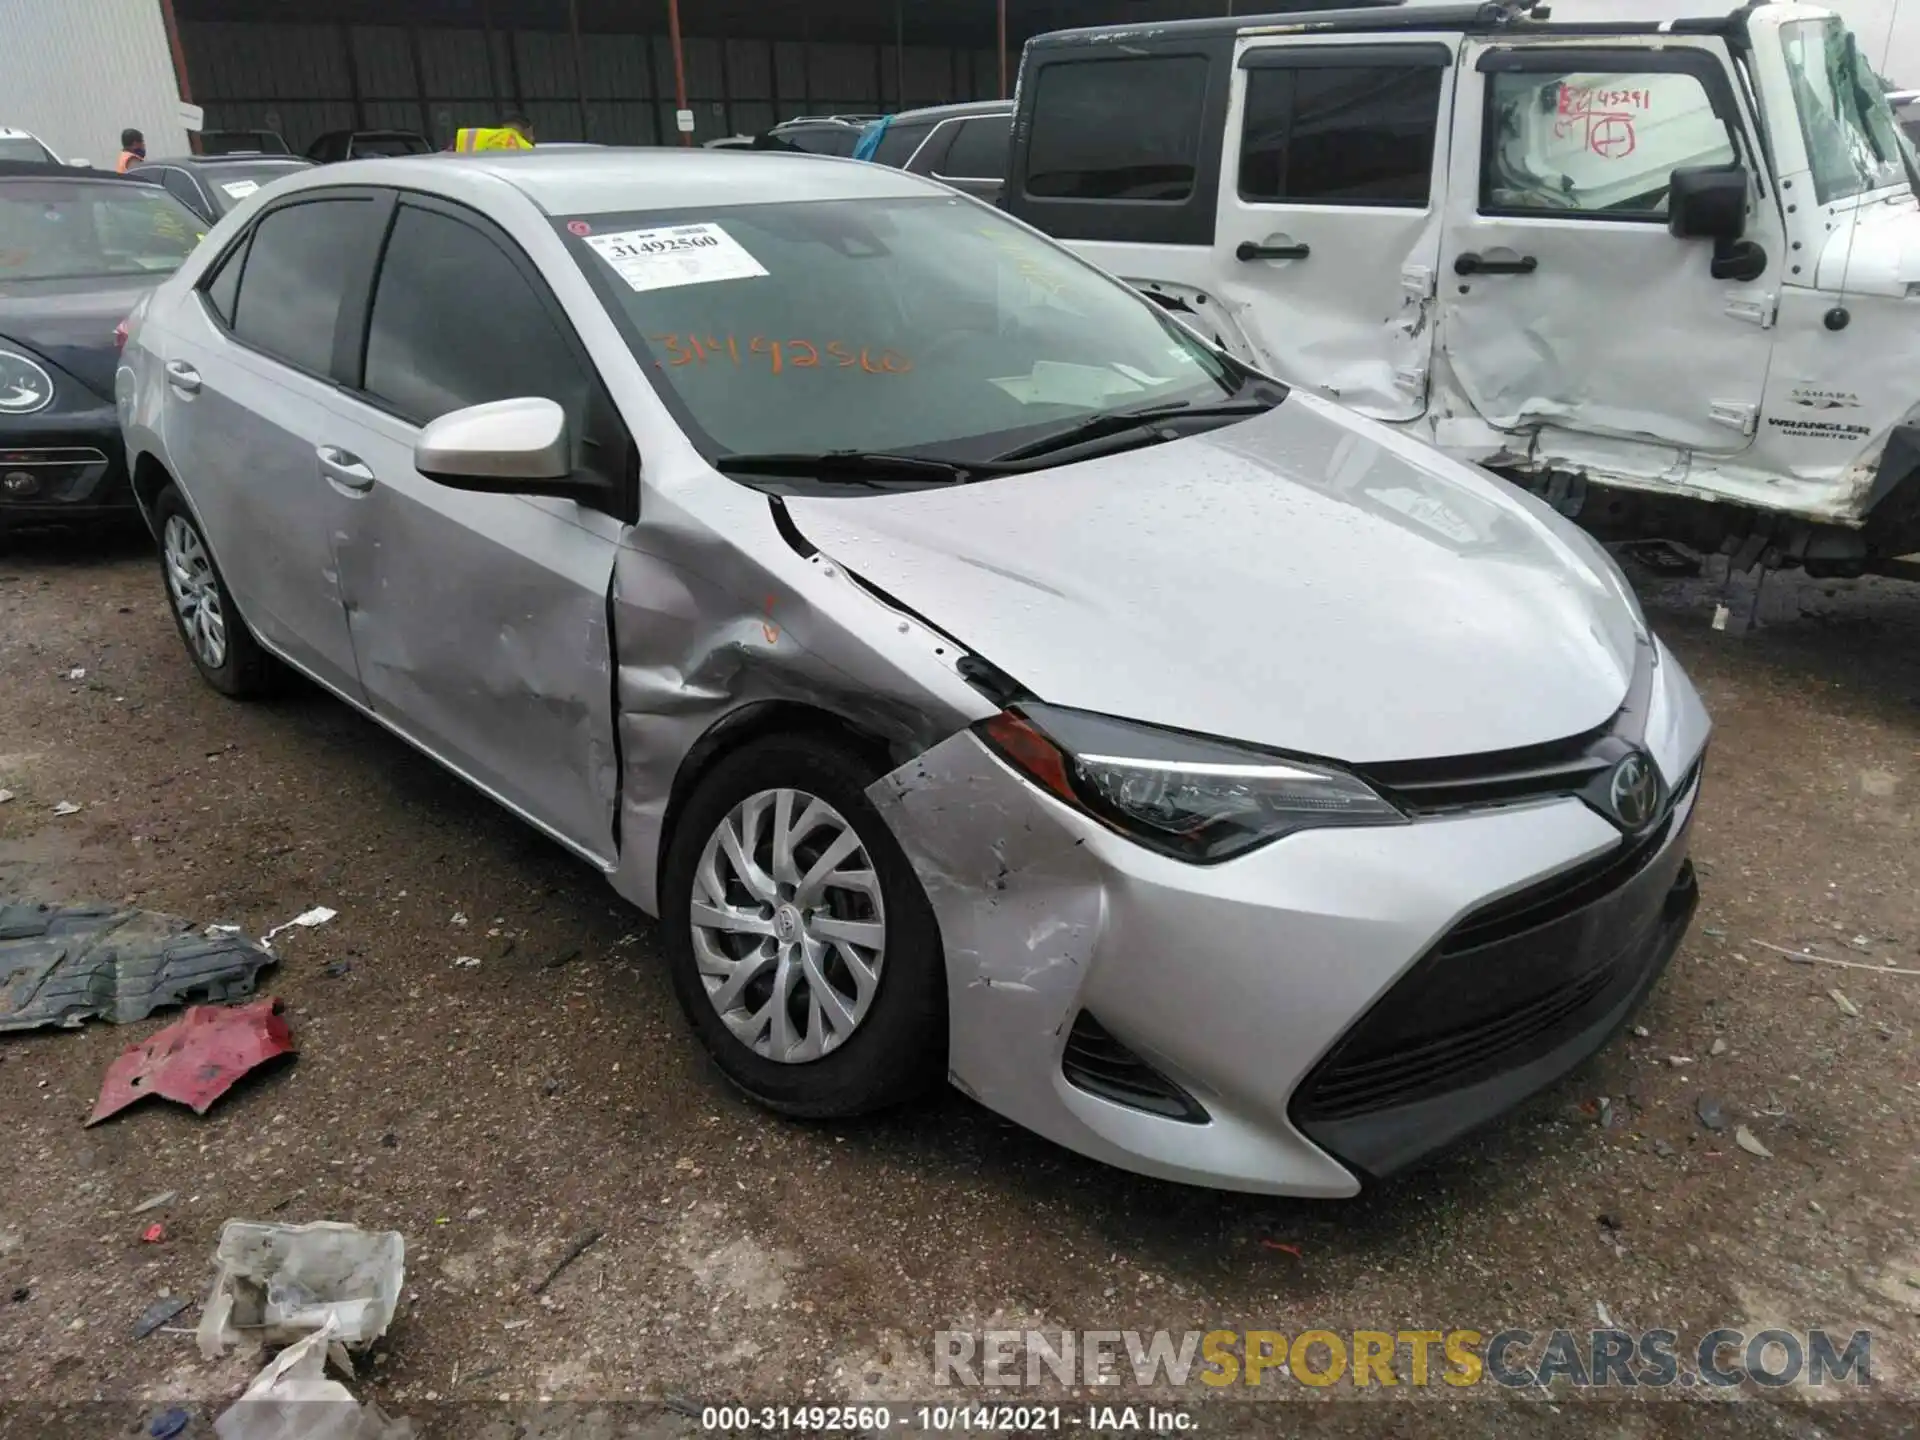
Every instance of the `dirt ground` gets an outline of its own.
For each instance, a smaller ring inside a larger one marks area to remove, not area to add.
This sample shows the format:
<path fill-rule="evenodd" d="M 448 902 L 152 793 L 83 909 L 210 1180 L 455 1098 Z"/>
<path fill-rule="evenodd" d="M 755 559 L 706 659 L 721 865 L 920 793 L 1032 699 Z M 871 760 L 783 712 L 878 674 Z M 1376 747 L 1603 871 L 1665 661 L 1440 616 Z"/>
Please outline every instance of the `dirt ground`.
<path fill-rule="evenodd" d="M 203 1119 L 159 1102 L 81 1129 L 112 1057 L 165 1022 L 0 1037 L 0 1110 L 10 1163 L 0 1181 L 0 1431 L 30 1435 L 64 1418 L 106 1436 L 177 1404 L 209 1421 L 261 1364 L 252 1353 L 204 1363 L 190 1338 L 222 1221 L 331 1219 L 405 1234 L 406 1301 L 357 1388 L 445 1434 L 693 1434 L 704 1402 L 968 1399 L 928 1383 L 933 1332 L 944 1329 L 1478 1329 L 1870 1329 L 1875 1400 L 1784 1392 L 1593 1399 L 1495 1387 L 1355 1392 L 1269 1385 L 1251 1403 L 1194 1410 L 1200 1429 L 1420 1434 L 1896 1433 L 1919 1416 L 1920 1262 L 1915 1220 L 1920 976 L 1793 964 L 1760 941 L 1875 966 L 1920 969 L 1915 809 L 1920 792 L 1920 590 L 1884 582 L 1772 581 L 1754 631 L 1712 629 L 1712 582 L 1646 579 L 1648 614 L 1696 678 L 1718 726 L 1694 844 L 1705 898 L 1688 942 L 1632 1032 L 1581 1073 L 1435 1166 L 1350 1203 L 1305 1203 L 1207 1193 L 1100 1168 L 1023 1133 L 954 1094 L 872 1122 L 829 1129 L 770 1118 L 725 1089 L 676 1016 L 652 927 L 583 866 L 342 705 L 307 687 L 265 706 L 234 705 L 200 684 L 171 628 L 154 564 L 139 539 L 0 539 L 0 789 L 0 896 L 124 901 L 258 933 L 318 904 L 338 910 L 330 925 L 286 933 L 262 991 L 285 999 L 300 1058 L 241 1086 Z M 133 1320 L 165 1292 L 194 1299 L 171 1328 L 135 1341 Z M 587 1229 L 605 1234 L 538 1299 L 528 1288 Z M 1698 1118 L 1703 1095 L 1725 1112 L 1717 1132 Z M 178 1199 L 146 1215 L 132 1207 L 165 1190 Z M 1078 1429 L 1086 1393 L 1059 1393 Z M 1740 1125 L 1770 1156 L 1739 1148 Z"/>

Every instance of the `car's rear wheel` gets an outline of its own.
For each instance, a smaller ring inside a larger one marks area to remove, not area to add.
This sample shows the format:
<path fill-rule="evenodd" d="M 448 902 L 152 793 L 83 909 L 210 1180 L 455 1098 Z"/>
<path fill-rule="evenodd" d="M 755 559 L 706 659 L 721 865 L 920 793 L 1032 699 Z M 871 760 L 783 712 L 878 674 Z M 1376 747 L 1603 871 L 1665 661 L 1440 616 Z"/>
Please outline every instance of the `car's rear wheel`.
<path fill-rule="evenodd" d="M 169 484 L 157 498 L 154 511 L 159 531 L 161 565 L 170 606 L 178 630 L 194 664 L 208 684 L 228 696 L 245 699 L 268 693 L 273 675 L 273 661 L 257 644 L 237 609 L 198 524 L 176 487 Z"/>
<path fill-rule="evenodd" d="M 765 738 L 726 758 L 700 783 L 676 825 L 663 877 L 662 911 L 675 993 L 694 1030 L 727 1077 L 759 1102 L 785 1113 L 816 1118 L 851 1116 L 909 1099 L 940 1077 L 945 1067 L 945 974 L 936 920 L 908 860 L 864 793 L 876 772 L 849 748 L 804 733 Z"/>

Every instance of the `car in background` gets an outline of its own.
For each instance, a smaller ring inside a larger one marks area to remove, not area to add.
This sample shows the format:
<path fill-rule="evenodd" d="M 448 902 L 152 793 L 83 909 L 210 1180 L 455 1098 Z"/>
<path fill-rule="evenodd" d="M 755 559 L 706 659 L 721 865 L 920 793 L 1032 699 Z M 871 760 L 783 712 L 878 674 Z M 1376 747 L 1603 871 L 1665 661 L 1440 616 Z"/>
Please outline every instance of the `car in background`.
<path fill-rule="evenodd" d="M 857 157 L 933 178 L 991 203 L 997 203 L 1005 184 L 1013 109 L 1012 101 L 994 100 L 929 107 L 895 114 L 869 126 Z"/>
<path fill-rule="evenodd" d="M 200 132 L 197 142 L 197 153 L 205 158 L 232 154 L 289 155 L 291 151 L 284 138 L 275 131 L 263 130 L 217 130 Z"/>
<path fill-rule="evenodd" d="M 691 1028 L 732 1083 L 777 1111 L 822 1120 L 894 1104 L 947 1077 L 979 1103 L 1085 1154 L 1171 1180 L 1334 1197 L 1404 1167 L 1571 1071 L 1627 1024 L 1680 944 L 1699 897 L 1686 853 L 1710 722 L 1684 670 L 1650 630 L 1617 565 L 1577 527 L 1498 479 L 1241 364 L 1143 295 L 998 210 L 907 172 L 774 154 L 743 160 L 678 148 L 387 161 L 306 172 L 228 218 L 133 318 L 117 387 L 139 494 L 187 657 L 223 694 L 258 694 L 279 659 L 306 673 L 592 864 L 636 907 L 658 915 L 666 970 Z"/>
<path fill-rule="evenodd" d="M 0 531 L 24 524 L 98 519 L 135 513 L 113 394 L 122 322 L 152 287 L 181 265 L 208 226 L 161 187 L 145 180 L 42 163 L 0 162 Z"/>
<path fill-rule="evenodd" d="M 236 154 L 217 156 L 191 156 L 142 160 L 126 172 L 161 185 L 209 224 L 265 185 L 284 176 L 311 168 L 313 162 L 289 155 Z"/>
<path fill-rule="evenodd" d="M 737 134 L 704 142 L 703 148 L 711 150 L 750 150 L 755 148 L 757 136 L 743 134 Z"/>
<path fill-rule="evenodd" d="M 434 153 L 436 148 L 426 136 L 416 132 L 400 130 L 344 130 L 324 133 L 309 146 L 306 157 L 315 164 L 328 164 L 358 159 L 427 154 Z"/>
<path fill-rule="evenodd" d="M 812 154 L 851 157 L 858 146 L 866 126 L 880 117 L 860 115 L 801 117 L 780 123 L 755 137 L 751 148 L 758 150 L 797 151 Z"/>
<path fill-rule="evenodd" d="M 24 129 L 0 126 L 0 161 L 52 164 L 56 165 L 65 163 L 32 132 Z"/>
<path fill-rule="evenodd" d="M 1920 91 L 1909 91 L 1890 92 L 1887 97 L 1893 109 L 1896 119 L 1908 139 L 1916 148 L 1920 150 Z"/>

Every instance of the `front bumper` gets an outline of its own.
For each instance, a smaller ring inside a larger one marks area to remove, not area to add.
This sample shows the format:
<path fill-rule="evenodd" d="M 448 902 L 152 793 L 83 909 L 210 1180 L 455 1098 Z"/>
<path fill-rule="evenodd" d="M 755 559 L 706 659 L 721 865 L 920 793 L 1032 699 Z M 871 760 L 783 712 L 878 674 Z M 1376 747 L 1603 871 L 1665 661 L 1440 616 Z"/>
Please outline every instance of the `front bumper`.
<path fill-rule="evenodd" d="M 82 412 L 58 411 L 33 416 L 0 418 L 0 526 L 107 519 L 136 514 L 117 413 L 113 405 L 107 404 Z"/>
<path fill-rule="evenodd" d="M 950 1065 L 953 1082 L 997 1112 L 1090 1157 L 1163 1178 L 1244 1191 L 1340 1197 L 1433 1151 L 1572 1069 L 1602 1044 L 1646 994 L 1678 944 L 1695 903 L 1685 850 L 1698 786 L 1688 782 L 1709 729 L 1697 694 L 1663 651 L 1645 741 L 1678 797 L 1655 840 L 1629 849 L 1611 824 L 1575 798 L 1370 829 L 1306 831 L 1219 866 L 1196 867 L 1144 850 L 1026 783 L 965 731 L 879 781 L 869 793 L 913 860 L 940 922 L 949 973 Z M 1427 1062 L 1393 1068 L 1398 1051 L 1419 1045 Z"/>

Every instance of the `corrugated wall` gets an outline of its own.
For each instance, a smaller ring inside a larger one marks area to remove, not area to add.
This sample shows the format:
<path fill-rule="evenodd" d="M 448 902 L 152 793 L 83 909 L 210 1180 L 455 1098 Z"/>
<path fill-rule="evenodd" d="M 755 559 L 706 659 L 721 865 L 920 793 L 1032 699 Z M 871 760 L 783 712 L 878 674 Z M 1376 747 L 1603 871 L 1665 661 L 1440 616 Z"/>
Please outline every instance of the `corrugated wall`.
<path fill-rule="evenodd" d="M 490 54 L 485 30 L 425 26 L 189 21 L 182 28 L 192 87 L 211 128 L 278 129 L 295 151 L 304 151 L 323 131 L 353 127 L 421 130 L 443 145 L 460 126 L 495 123 L 504 111 L 519 107 L 534 123 L 540 138 L 631 145 L 673 141 L 674 80 L 671 47 L 665 34 L 586 32 L 577 53 L 568 31 L 495 30 Z M 683 44 L 688 99 L 696 117 L 696 140 L 761 131 L 779 119 L 802 113 L 875 112 L 997 94 L 998 70 L 993 52 L 923 47 L 688 37 Z"/>
<path fill-rule="evenodd" d="M 151 155 L 185 153 L 188 139 L 179 114 L 179 96 L 159 0 L 0 0 L 0 124 L 30 128 L 65 158 L 83 157 L 109 167 L 118 155 L 120 130 L 128 126 L 144 131 Z"/>

